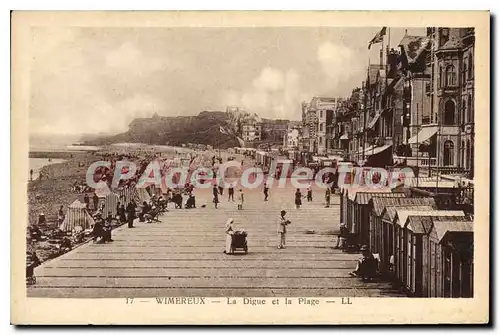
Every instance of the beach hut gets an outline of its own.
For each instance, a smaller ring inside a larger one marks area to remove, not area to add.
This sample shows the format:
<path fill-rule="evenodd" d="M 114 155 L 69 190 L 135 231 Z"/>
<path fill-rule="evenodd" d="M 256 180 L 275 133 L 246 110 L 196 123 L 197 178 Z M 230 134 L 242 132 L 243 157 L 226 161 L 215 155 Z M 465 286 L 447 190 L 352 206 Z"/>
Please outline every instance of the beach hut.
<path fill-rule="evenodd" d="M 89 229 L 95 224 L 94 220 L 89 214 L 86 208 L 86 205 L 78 200 L 75 200 L 68 208 L 64 219 L 59 229 L 65 232 L 71 232 L 74 228 L 80 226 L 84 230 Z"/>
<path fill-rule="evenodd" d="M 369 206 L 369 202 L 372 197 L 376 195 L 379 196 L 391 196 L 392 194 L 390 188 L 369 188 L 368 187 L 364 188 L 358 189 L 352 198 L 353 198 L 352 203 L 354 216 L 353 217 L 353 230 L 352 232 L 358 235 L 358 244 L 362 245 L 366 244 L 367 245 L 369 244 L 370 216 L 371 211 Z"/>
<path fill-rule="evenodd" d="M 394 226 L 398 228 L 398 233 L 396 238 L 398 239 L 397 245 L 398 249 L 396 253 L 399 257 L 396 263 L 398 278 L 405 288 L 411 293 L 415 294 L 417 285 L 416 282 L 416 269 L 421 268 L 422 257 L 417 257 L 422 254 L 422 240 L 421 236 L 425 231 L 419 225 L 406 226 L 408 217 L 413 216 L 466 216 L 462 211 L 428 210 L 422 210 L 423 206 L 415 210 L 401 209 L 397 209 L 393 222 Z"/>
<path fill-rule="evenodd" d="M 416 204 L 416 205 L 387 206 L 381 211 L 382 225 L 389 226 L 389 244 L 387 248 L 388 255 L 385 255 L 385 260 L 382 265 L 382 269 L 386 269 L 388 275 L 388 272 L 391 255 L 393 258 L 393 266 L 391 275 L 395 281 L 403 277 L 402 263 L 403 265 L 401 238 L 402 230 L 400 226 L 393 223 L 398 209 L 403 209 L 409 211 L 431 211 L 435 209 L 432 206 Z"/>
<path fill-rule="evenodd" d="M 437 219 L 433 217 L 432 225 L 423 239 L 423 253 L 424 259 L 422 273 L 422 295 L 428 297 L 473 297 L 473 222 L 466 217 L 441 217 Z"/>
<path fill-rule="evenodd" d="M 374 203 L 377 202 L 377 204 L 385 199 L 387 204 L 395 203 L 399 199 L 406 198 L 405 193 L 387 193 L 366 193 L 361 195 L 364 199 L 358 199 L 364 203 L 368 202 L 366 208 L 369 212 L 363 213 L 368 215 L 368 245 L 371 252 L 379 254 L 381 257 L 387 254 L 388 242 L 389 235 L 388 230 L 382 223 L 380 215 L 382 210 L 378 206 L 377 211 L 377 215 L 373 215 L 374 209 Z"/>
<path fill-rule="evenodd" d="M 99 200 L 99 208 L 103 207 L 102 215 L 104 219 L 110 212 L 113 217 L 117 215 L 116 207 L 120 200 L 119 196 L 112 192 L 110 192 L 106 194 L 98 194 Z"/>
<path fill-rule="evenodd" d="M 150 199 L 151 201 L 151 197 L 150 195 L 145 187 L 136 187 L 135 199 L 136 203 L 140 205 L 145 201 L 149 203 Z"/>
<path fill-rule="evenodd" d="M 426 206 L 427 210 L 437 209 L 436 204 L 433 198 L 408 198 L 404 193 L 392 193 L 392 196 L 388 196 L 382 197 L 378 195 L 373 196 L 370 202 L 369 208 L 371 209 L 370 218 L 370 241 L 369 248 L 375 253 L 379 253 L 381 262 L 380 267 L 382 273 L 387 273 L 390 257 L 392 255 L 394 255 L 394 232 L 392 222 L 394 218 L 387 220 L 383 220 L 384 209 L 387 207 L 391 207 Z"/>

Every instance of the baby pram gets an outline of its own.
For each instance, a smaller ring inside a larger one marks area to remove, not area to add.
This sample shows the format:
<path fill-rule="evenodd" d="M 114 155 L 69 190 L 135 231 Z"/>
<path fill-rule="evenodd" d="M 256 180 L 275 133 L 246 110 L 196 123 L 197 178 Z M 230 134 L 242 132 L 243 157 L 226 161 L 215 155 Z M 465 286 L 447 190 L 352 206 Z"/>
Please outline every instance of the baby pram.
<path fill-rule="evenodd" d="M 231 247 L 230 252 L 232 255 L 236 250 L 243 251 L 246 255 L 248 251 L 247 240 L 247 234 L 245 231 L 239 230 L 240 231 L 235 231 L 232 235 Z"/>

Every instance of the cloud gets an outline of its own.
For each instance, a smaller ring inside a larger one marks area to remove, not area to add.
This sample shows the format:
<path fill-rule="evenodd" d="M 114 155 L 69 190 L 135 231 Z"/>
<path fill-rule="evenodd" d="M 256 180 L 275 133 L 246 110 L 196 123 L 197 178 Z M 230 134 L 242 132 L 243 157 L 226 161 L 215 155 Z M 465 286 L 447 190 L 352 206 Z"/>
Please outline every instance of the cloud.
<path fill-rule="evenodd" d="M 130 73 L 134 73 L 137 75 L 144 75 L 151 72 L 174 68 L 180 66 L 180 63 L 176 62 L 175 63 L 170 60 L 157 58 L 145 55 L 132 42 L 125 42 L 119 47 L 106 53 L 105 58 L 106 66 L 117 71 L 124 71 Z"/>
<path fill-rule="evenodd" d="M 276 69 L 269 67 L 263 69 L 258 77 L 253 80 L 253 85 L 256 90 L 274 92 L 278 91 L 282 89 L 284 84 L 284 76 L 282 72 Z"/>
<path fill-rule="evenodd" d="M 321 65 L 326 84 L 331 92 L 336 92 L 336 95 L 343 95 L 348 94 L 352 87 L 345 84 L 354 77 L 358 77 L 364 68 L 360 57 L 351 49 L 342 44 L 335 44 L 328 41 L 322 43 L 317 50 L 317 59 Z"/>
<path fill-rule="evenodd" d="M 300 77 L 298 73 L 295 69 L 289 69 L 285 71 L 270 67 L 266 67 L 261 70 L 258 76 L 251 81 L 252 85 L 241 91 L 231 90 L 224 92 L 222 96 L 222 104 L 229 106 L 237 106 L 246 110 L 251 113 L 256 113 L 261 117 L 265 118 L 284 119 L 290 119 L 295 120 L 300 119 L 301 115 L 300 104 L 305 94 L 301 92 Z"/>

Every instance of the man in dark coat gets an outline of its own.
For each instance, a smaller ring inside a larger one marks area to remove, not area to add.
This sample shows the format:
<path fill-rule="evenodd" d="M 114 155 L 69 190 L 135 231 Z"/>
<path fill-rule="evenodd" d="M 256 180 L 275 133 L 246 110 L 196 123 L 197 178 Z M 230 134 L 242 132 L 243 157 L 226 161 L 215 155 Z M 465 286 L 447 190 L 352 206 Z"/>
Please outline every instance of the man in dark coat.
<path fill-rule="evenodd" d="M 133 222 L 135 218 L 136 212 L 136 206 L 134 201 L 131 201 L 127 206 L 127 214 L 128 228 L 134 228 L 133 226 Z"/>

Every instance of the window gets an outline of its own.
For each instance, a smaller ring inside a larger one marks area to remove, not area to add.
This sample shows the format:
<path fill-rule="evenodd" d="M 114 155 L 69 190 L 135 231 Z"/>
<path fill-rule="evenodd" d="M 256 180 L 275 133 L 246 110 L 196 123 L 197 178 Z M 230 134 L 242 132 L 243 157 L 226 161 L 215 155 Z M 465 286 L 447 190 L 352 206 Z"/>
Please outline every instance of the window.
<path fill-rule="evenodd" d="M 465 58 L 463 63 L 462 78 L 462 83 L 465 83 L 467 78 L 467 70 L 468 72 L 467 63 L 467 58 Z"/>
<path fill-rule="evenodd" d="M 467 160 L 465 148 L 465 143 L 466 142 L 462 141 L 461 148 L 460 147 L 461 157 L 461 167 L 466 168 L 467 162 Z"/>
<path fill-rule="evenodd" d="M 456 75 L 455 71 L 454 66 L 450 65 L 446 67 L 446 79 L 445 77 L 446 82 L 445 86 L 455 86 L 456 84 Z"/>
<path fill-rule="evenodd" d="M 320 118 L 324 117 L 323 116 L 323 112 L 324 111 L 320 110 Z"/>
<path fill-rule="evenodd" d="M 473 77 L 473 66 L 472 68 L 473 59 L 472 54 L 469 59 L 468 68 L 468 79 L 472 79 Z"/>
<path fill-rule="evenodd" d="M 319 144 L 322 145 L 323 143 L 323 137 L 319 137 Z"/>
<path fill-rule="evenodd" d="M 443 68 L 441 65 L 439 68 L 439 74 L 438 83 L 440 89 L 443 85 L 444 87 L 444 81 Z"/>
<path fill-rule="evenodd" d="M 466 149 L 466 163 L 464 166 L 465 168 L 470 169 L 471 166 L 474 159 L 473 154 L 471 150 L 470 142 L 471 141 L 467 140 Z"/>
<path fill-rule="evenodd" d="M 466 112 L 467 114 L 466 105 L 466 99 L 463 99 L 462 102 L 462 107 L 461 105 L 462 109 L 461 118 L 461 123 L 464 124 L 466 123 Z"/>
<path fill-rule="evenodd" d="M 453 100 L 449 100 L 445 103 L 444 120 L 444 124 L 447 125 L 454 125 L 455 123 L 455 104 Z"/>
<path fill-rule="evenodd" d="M 472 98 L 471 94 L 469 94 L 468 99 L 468 122 L 473 123 L 474 121 L 474 113 L 473 109 Z"/>
<path fill-rule="evenodd" d="M 444 147 L 443 162 L 444 166 L 453 166 L 454 164 L 454 144 L 451 140 L 447 140 L 446 142 L 445 140 Z"/>

